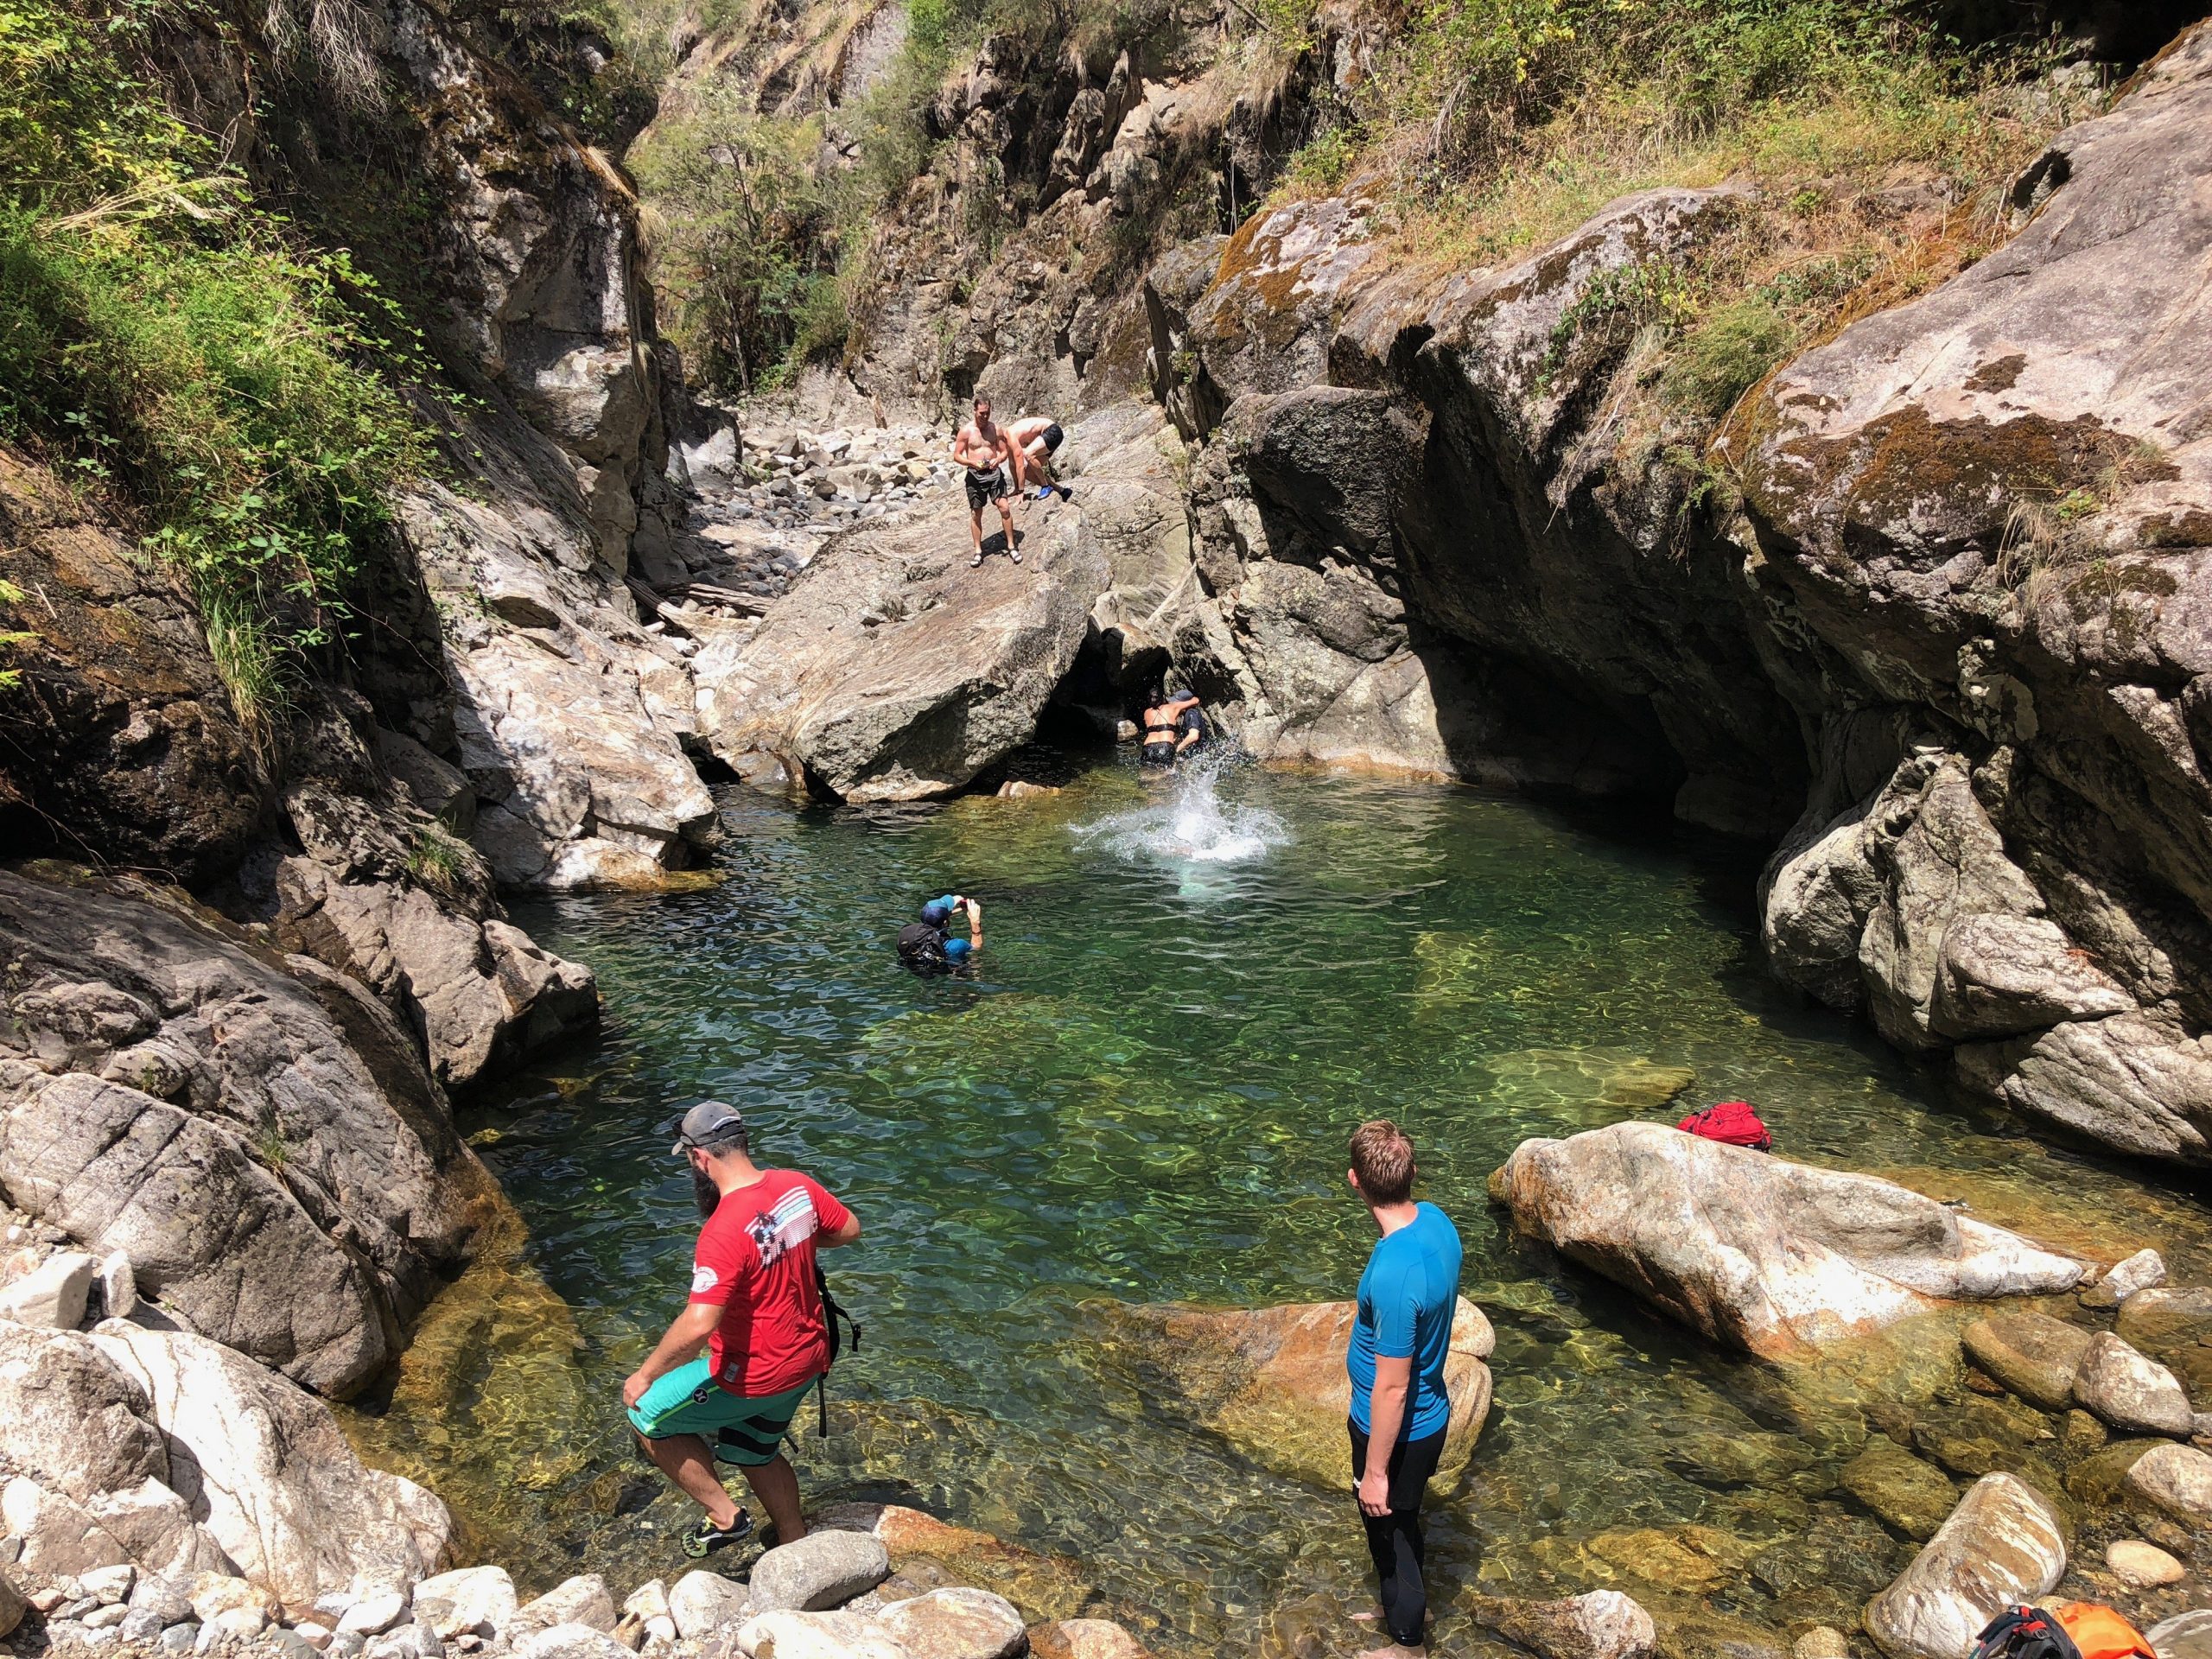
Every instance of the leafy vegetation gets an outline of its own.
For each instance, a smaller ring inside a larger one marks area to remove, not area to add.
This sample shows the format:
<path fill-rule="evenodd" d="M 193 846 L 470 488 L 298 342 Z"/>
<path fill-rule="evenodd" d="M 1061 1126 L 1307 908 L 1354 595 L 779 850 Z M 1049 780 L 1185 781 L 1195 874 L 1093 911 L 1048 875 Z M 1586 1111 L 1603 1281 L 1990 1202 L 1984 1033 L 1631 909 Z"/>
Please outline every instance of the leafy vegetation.
<path fill-rule="evenodd" d="M 175 117 L 133 60 L 159 16 L 157 3 L 106 8 L 79 0 L 0 0 L 0 439 L 36 454 L 141 529 L 145 548 L 179 571 L 198 602 L 216 662 L 247 728 L 269 734 L 302 658 L 338 637 L 363 552 L 386 522 L 382 492 L 424 460 L 424 443 L 379 365 L 404 343 L 397 315 L 343 253 L 313 251 L 284 222 L 255 207 L 207 141 Z"/>

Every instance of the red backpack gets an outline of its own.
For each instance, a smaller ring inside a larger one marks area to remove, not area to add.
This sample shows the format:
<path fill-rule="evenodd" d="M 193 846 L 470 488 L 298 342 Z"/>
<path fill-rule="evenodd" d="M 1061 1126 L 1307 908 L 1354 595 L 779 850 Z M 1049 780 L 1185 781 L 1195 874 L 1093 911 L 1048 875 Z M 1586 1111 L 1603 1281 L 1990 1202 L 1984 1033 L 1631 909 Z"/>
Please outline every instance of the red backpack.
<path fill-rule="evenodd" d="M 1750 1103 L 1740 1100 L 1719 1103 L 1684 1118 L 1676 1126 L 1681 1131 L 1726 1144 L 1771 1152 L 1773 1142 L 1770 1131 Z"/>

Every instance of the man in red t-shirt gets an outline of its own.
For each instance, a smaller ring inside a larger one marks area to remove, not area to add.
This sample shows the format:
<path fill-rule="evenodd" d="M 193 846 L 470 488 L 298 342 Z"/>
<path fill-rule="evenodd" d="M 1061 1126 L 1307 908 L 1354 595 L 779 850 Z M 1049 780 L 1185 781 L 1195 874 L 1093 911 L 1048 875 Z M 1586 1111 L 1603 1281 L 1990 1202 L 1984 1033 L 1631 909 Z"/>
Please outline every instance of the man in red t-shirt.
<path fill-rule="evenodd" d="M 652 1459 L 707 1511 L 707 1519 L 682 1539 L 684 1554 L 696 1558 L 749 1535 L 752 1518 L 729 1497 L 713 1465 L 716 1459 L 738 1465 L 767 1510 L 780 1544 L 805 1535 L 797 1478 L 779 1445 L 808 1388 L 827 1368 L 830 1345 L 814 1264 L 817 1248 L 849 1244 L 860 1237 L 860 1222 L 834 1196 L 803 1173 L 755 1166 L 742 1116 L 724 1103 L 708 1101 L 685 1114 L 673 1152 L 689 1160 L 704 1224 L 696 1249 L 689 1303 L 646 1360 L 624 1383 L 623 1396 L 630 1423 Z"/>

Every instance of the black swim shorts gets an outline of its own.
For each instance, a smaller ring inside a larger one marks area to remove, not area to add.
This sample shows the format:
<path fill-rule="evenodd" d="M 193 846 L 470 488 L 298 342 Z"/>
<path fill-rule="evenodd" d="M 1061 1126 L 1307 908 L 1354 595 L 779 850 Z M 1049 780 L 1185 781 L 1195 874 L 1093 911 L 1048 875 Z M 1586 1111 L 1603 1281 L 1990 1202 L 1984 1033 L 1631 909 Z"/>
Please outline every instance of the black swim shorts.
<path fill-rule="evenodd" d="M 967 499 L 972 512 L 981 512 L 989 502 L 1007 497 L 1011 488 L 1002 469 L 995 467 L 985 472 L 972 468 L 967 471 L 965 480 Z"/>

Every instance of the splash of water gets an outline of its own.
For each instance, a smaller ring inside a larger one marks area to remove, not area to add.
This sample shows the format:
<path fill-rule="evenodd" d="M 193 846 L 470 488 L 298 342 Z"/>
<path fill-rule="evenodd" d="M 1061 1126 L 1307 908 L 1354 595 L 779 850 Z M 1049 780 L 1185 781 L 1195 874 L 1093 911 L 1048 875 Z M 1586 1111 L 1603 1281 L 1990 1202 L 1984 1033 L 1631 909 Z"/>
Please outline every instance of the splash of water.
<path fill-rule="evenodd" d="M 1277 815 L 1263 808 L 1240 804 L 1224 805 L 1218 794 L 1218 764 L 1205 761 L 1178 774 L 1166 798 L 1074 828 L 1078 844 L 1098 847 L 1126 860 L 1153 859 L 1183 864 L 1236 864 L 1258 860 L 1290 840 L 1289 830 Z"/>

